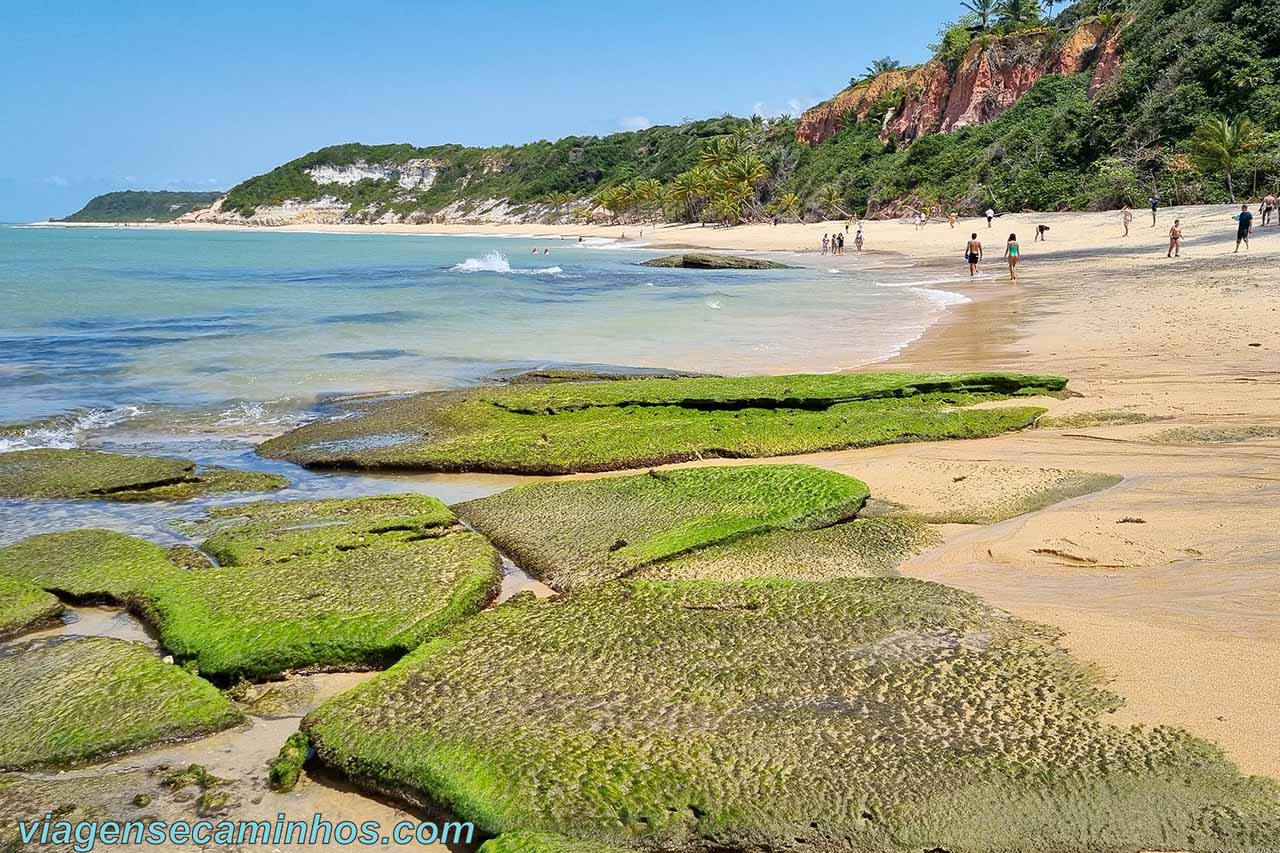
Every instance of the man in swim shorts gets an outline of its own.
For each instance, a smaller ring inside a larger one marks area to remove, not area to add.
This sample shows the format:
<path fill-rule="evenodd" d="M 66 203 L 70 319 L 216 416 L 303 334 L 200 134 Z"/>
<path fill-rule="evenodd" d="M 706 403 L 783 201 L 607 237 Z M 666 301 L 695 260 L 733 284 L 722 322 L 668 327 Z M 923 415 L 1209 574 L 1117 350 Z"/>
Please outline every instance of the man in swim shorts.
<path fill-rule="evenodd" d="M 978 268 L 978 265 L 983 255 L 983 246 L 976 233 L 971 233 L 971 237 L 966 246 L 966 259 L 969 265 L 970 273 L 971 277 L 975 276 Z"/>

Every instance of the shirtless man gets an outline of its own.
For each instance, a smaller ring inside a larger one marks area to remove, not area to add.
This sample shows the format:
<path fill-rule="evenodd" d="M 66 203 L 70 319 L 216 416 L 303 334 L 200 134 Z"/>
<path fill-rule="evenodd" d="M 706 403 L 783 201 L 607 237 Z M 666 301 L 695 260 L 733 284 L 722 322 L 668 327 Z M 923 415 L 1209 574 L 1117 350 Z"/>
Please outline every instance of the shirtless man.
<path fill-rule="evenodd" d="M 1179 219 L 1175 219 L 1175 221 L 1169 232 L 1169 249 L 1166 257 L 1173 258 L 1180 257 L 1180 245 L 1183 234 Z"/>
<path fill-rule="evenodd" d="M 1277 216 L 1277 224 L 1280 224 L 1280 208 L 1275 194 L 1269 194 L 1263 199 L 1262 206 L 1262 226 L 1267 226 L 1273 214 Z"/>
<path fill-rule="evenodd" d="M 966 259 L 969 265 L 971 278 L 976 275 L 979 263 L 983 256 L 983 246 L 976 232 L 971 234 L 971 237 L 966 246 Z"/>

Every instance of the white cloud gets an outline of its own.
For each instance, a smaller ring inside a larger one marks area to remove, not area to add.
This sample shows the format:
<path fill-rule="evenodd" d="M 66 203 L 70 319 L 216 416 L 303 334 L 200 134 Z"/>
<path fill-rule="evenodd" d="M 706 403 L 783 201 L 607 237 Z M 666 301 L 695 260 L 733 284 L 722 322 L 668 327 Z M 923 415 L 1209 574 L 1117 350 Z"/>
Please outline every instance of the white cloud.
<path fill-rule="evenodd" d="M 804 98 L 794 97 L 788 100 L 787 105 L 793 115 L 798 115 L 819 102 L 817 98 Z"/>
<path fill-rule="evenodd" d="M 59 187 L 68 187 L 69 183 L 68 179 L 59 175 L 53 175 L 45 178 L 45 183 Z"/>
<path fill-rule="evenodd" d="M 634 131 L 643 130 L 652 126 L 652 122 L 647 117 L 640 115 L 634 115 L 621 117 L 618 122 L 620 129 L 627 131 Z"/>

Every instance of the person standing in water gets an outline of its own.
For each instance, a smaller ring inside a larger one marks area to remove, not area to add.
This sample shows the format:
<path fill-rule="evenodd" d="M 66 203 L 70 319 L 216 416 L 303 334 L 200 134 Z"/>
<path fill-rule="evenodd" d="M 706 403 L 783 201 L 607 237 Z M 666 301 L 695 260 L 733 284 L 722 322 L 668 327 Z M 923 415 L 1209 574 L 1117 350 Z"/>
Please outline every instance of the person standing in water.
<path fill-rule="evenodd" d="M 988 222 L 988 227 L 991 228 L 993 224 L 995 213 L 993 209 L 989 207 L 985 212 L 985 216 Z"/>
<path fill-rule="evenodd" d="M 1183 234 L 1179 219 L 1175 219 L 1174 223 L 1170 230 L 1169 235 L 1170 240 L 1167 258 L 1175 258 L 1180 257 L 1180 246 Z"/>
<path fill-rule="evenodd" d="M 1247 251 L 1249 248 L 1249 241 L 1251 234 L 1253 215 L 1249 210 L 1248 204 L 1242 205 L 1241 213 L 1237 216 L 1238 224 L 1235 253 L 1238 253 L 1242 240 Z"/>
<path fill-rule="evenodd" d="M 966 259 L 968 263 L 971 277 L 975 276 L 977 272 L 979 263 L 983 256 L 983 246 L 976 233 L 971 233 L 971 237 L 966 246 Z"/>
<path fill-rule="evenodd" d="M 1005 256 L 1007 258 L 1011 280 L 1017 280 L 1016 267 L 1019 260 L 1020 248 L 1017 239 L 1016 234 L 1011 233 L 1007 242 Z"/>
<path fill-rule="evenodd" d="M 1130 232 L 1130 227 L 1133 221 L 1133 210 L 1126 204 L 1122 210 L 1122 218 L 1125 237 L 1129 236 Z"/>

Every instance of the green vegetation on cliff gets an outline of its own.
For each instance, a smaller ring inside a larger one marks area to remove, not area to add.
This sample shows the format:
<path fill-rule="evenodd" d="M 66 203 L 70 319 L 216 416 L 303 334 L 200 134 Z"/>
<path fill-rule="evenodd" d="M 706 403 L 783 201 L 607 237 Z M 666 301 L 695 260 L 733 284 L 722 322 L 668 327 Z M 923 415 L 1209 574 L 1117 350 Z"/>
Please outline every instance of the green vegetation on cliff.
<path fill-rule="evenodd" d="M 812 147 L 797 141 L 794 117 L 720 118 L 617 134 L 492 148 L 347 144 L 320 149 L 239 184 L 228 194 L 225 208 L 249 214 L 259 206 L 332 197 L 346 203 L 348 221 L 370 221 L 386 214 L 424 218 L 452 205 L 455 218 L 481 200 L 508 199 L 507 215 L 558 218 L 569 216 L 735 222 L 749 219 L 891 214 L 926 208 L 950 210 L 1097 209 L 1143 203 L 1154 190 L 1168 203 L 1216 202 L 1276 189 L 1280 170 L 1280 3 L 1276 0 L 1082 0 L 1064 5 L 1055 19 L 1044 18 L 1035 2 L 966 4 L 961 19 L 945 25 L 933 49 L 938 62 L 954 71 L 964 59 L 991 63 L 982 74 L 991 90 L 967 92 L 977 100 L 1000 98 L 1001 76 L 1024 79 L 1029 70 L 1003 65 L 1037 64 L 1084 26 L 1104 42 L 1085 56 L 1081 74 L 1048 73 L 1011 109 L 992 121 L 899 142 L 883 125 L 918 91 L 888 87 L 865 116 L 840 116 L 837 134 Z M 395 166 L 411 160 L 429 160 L 437 171 L 431 185 L 407 190 L 392 179 L 318 184 L 306 171 L 314 167 L 364 164 Z M 1195 134 L 1237 119 L 1249 120 L 1218 162 L 1197 155 Z M 1090 91 L 1099 63 L 1113 63 L 1096 88 Z"/>
<path fill-rule="evenodd" d="M 516 600 L 477 615 L 374 679 L 308 714 L 303 724 L 320 759 L 384 791 L 440 805 L 485 832 L 550 832 L 606 844 L 665 850 L 732 849 L 885 851 L 1136 850 L 1264 850 L 1280 844 L 1280 785 L 1242 776 L 1218 749 L 1177 729 L 1115 726 L 1106 717 L 1121 701 L 1102 687 L 1097 673 L 1069 657 L 1045 630 L 1014 619 L 960 590 L 908 579 L 856 578 L 819 583 L 764 581 L 734 583 L 630 581 L 585 588 L 551 601 Z"/>
<path fill-rule="evenodd" d="M 222 195 L 221 191 L 201 192 L 154 191 L 122 191 L 108 193 L 94 197 L 80 210 L 62 220 L 66 222 L 101 222 L 106 223 L 169 222 L 186 213 L 212 204 Z"/>
<path fill-rule="evenodd" d="M 551 474 L 619 469 L 715 457 L 755 458 L 901 442 L 984 437 L 1027 427 L 1045 410 L 1028 406 L 974 408 L 974 403 L 1061 391 L 1066 379 L 1016 374 L 918 374 L 876 373 L 733 378 L 658 379 L 509 386 L 420 394 L 389 401 L 359 404 L 354 416 L 313 423 L 262 444 L 259 453 L 317 467 Z"/>

